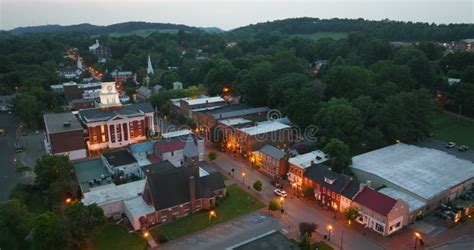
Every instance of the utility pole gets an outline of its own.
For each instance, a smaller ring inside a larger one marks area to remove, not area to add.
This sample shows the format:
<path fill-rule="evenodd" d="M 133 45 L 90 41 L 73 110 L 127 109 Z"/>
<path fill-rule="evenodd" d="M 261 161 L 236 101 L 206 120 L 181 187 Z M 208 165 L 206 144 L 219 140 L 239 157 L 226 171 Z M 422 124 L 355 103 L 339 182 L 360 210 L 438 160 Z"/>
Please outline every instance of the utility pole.
<path fill-rule="evenodd" d="M 340 245 L 340 249 L 343 250 L 343 242 L 344 230 L 342 230 L 341 239 Z"/>

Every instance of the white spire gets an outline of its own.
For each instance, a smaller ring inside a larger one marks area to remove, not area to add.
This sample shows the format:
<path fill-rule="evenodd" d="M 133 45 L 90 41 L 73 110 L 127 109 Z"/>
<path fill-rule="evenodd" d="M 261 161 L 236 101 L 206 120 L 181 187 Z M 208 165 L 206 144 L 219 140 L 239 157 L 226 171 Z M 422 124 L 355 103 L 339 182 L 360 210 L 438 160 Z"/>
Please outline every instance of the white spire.
<path fill-rule="evenodd" d="M 150 75 L 154 73 L 154 72 L 151 62 L 150 55 L 148 55 L 148 61 L 147 74 Z"/>
<path fill-rule="evenodd" d="M 96 45 L 99 46 L 99 41 L 100 40 L 96 39 Z"/>
<path fill-rule="evenodd" d="M 79 54 L 77 54 L 77 68 L 81 70 L 83 70 L 83 68 Z"/>

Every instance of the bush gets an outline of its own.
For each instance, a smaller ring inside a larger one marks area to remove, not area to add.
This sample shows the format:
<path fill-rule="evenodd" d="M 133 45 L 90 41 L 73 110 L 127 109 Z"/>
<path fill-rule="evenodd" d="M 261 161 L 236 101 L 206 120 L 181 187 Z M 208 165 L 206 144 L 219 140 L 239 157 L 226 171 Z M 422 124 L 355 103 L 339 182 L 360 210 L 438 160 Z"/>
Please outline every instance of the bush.
<path fill-rule="evenodd" d="M 155 238 L 156 238 L 157 241 L 161 244 L 165 243 L 169 240 L 168 239 L 164 234 L 158 233 Z"/>
<path fill-rule="evenodd" d="M 256 180 L 253 184 L 253 188 L 258 191 L 261 191 L 262 189 L 263 184 L 262 183 L 260 180 Z"/>
<path fill-rule="evenodd" d="M 269 202 L 268 209 L 271 211 L 276 211 L 281 209 L 281 204 L 277 199 L 273 199 Z"/>

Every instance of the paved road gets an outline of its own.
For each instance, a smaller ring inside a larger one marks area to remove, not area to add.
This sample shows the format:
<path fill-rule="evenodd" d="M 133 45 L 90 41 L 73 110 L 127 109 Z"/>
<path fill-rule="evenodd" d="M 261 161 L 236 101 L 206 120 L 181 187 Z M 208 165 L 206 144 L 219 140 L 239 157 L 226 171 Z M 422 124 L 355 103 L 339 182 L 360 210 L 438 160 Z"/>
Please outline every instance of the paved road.
<path fill-rule="evenodd" d="M 0 128 L 5 129 L 6 136 L 0 137 L 0 201 L 7 200 L 9 196 L 10 191 L 16 184 L 20 180 L 16 173 L 13 162 L 14 145 L 16 138 L 16 129 L 19 122 L 18 118 L 12 115 L 8 115 L 8 114 L 4 112 L 0 112 Z"/>
<path fill-rule="evenodd" d="M 334 221 L 332 217 L 326 213 L 322 212 L 315 204 L 311 205 L 300 199 L 295 197 L 291 191 L 287 189 L 289 195 L 283 203 L 285 211 L 285 215 L 279 217 L 280 222 L 284 225 L 285 230 L 293 231 L 298 230 L 298 224 L 301 222 L 313 222 L 320 226 L 316 231 L 322 235 L 327 235 L 327 225 L 331 224 L 333 228 L 333 232 L 331 236 L 331 242 L 339 248 L 342 236 L 343 239 L 343 248 L 348 249 L 362 249 L 366 250 L 377 249 L 384 249 L 360 233 L 353 230 L 348 229 Z M 246 185 L 251 185 L 257 178 L 263 182 L 263 187 L 260 193 L 267 200 L 273 199 L 275 196 L 273 192 L 274 187 L 269 183 L 269 179 L 256 170 L 251 169 L 249 165 L 239 156 L 235 157 L 229 154 L 219 152 L 215 164 L 229 173 L 234 167 L 235 180 L 239 182 L 245 182 Z M 243 172 L 247 173 L 244 181 L 242 177 Z M 344 236 L 341 235 L 344 230 Z"/>
<path fill-rule="evenodd" d="M 241 217 L 234 220 L 229 221 L 210 228 L 168 243 L 169 244 L 160 245 L 158 249 L 171 249 L 169 250 L 180 249 L 206 250 L 219 249 L 224 249 L 249 239 L 273 230 L 281 230 L 281 226 L 279 222 L 276 218 L 270 217 L 265 213 L 261 212 L 257 212 Z"/>

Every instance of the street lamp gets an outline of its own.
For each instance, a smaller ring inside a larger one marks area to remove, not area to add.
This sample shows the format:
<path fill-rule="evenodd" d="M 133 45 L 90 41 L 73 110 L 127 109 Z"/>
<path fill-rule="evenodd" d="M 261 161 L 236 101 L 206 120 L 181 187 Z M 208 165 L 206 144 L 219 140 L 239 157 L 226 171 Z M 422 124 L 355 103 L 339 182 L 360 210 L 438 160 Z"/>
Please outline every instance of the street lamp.
<path fill-rule="evenodd" d="M 217 216 L 214 210 L 211 210 L 209 213 L 209 220 L 212 220 L 212 218 Z"/>
<path fill-rule="evenodd" d="M 245 178 L 246 174 L 244 171 L 242 174 L 242 181 L 244 185 L 245 183 Z"/>
<path fill-rule="evenodd" d="M 297 184 L 296 183 L 292 183 L 292 187 L 294 191 L 294 196 L 296 193 L 296 188 Z"/>
<path fill-rule="evenodd" d="M 417 245 L 418 241 L 420 242 L 420 246 L 424 245 L 424 244 L 421 237 L 420 233 L 416 232 L 414 234 L 414 240 L 415 242 L 414 249 L 417 249 Z"/>
<path fill-rule="evenodd" d="M 72 199 L 71 198 L 67 198 L 65 201 L 66 204 L 70 204 L 72 201 Z"/>
<path fill-rule="evenodd" d="M 149 234 L 148 230 L 147 232 L 146 230 L 143 234 L 143 236 L 145 239 L 148 238 Z"/>
<path fill-rule="evenodd" d="M 330 241 L 330 239 L 332 231 L 332 225 L 328 225 L 327 227 L 328 233 L 328 241 Z"/>

